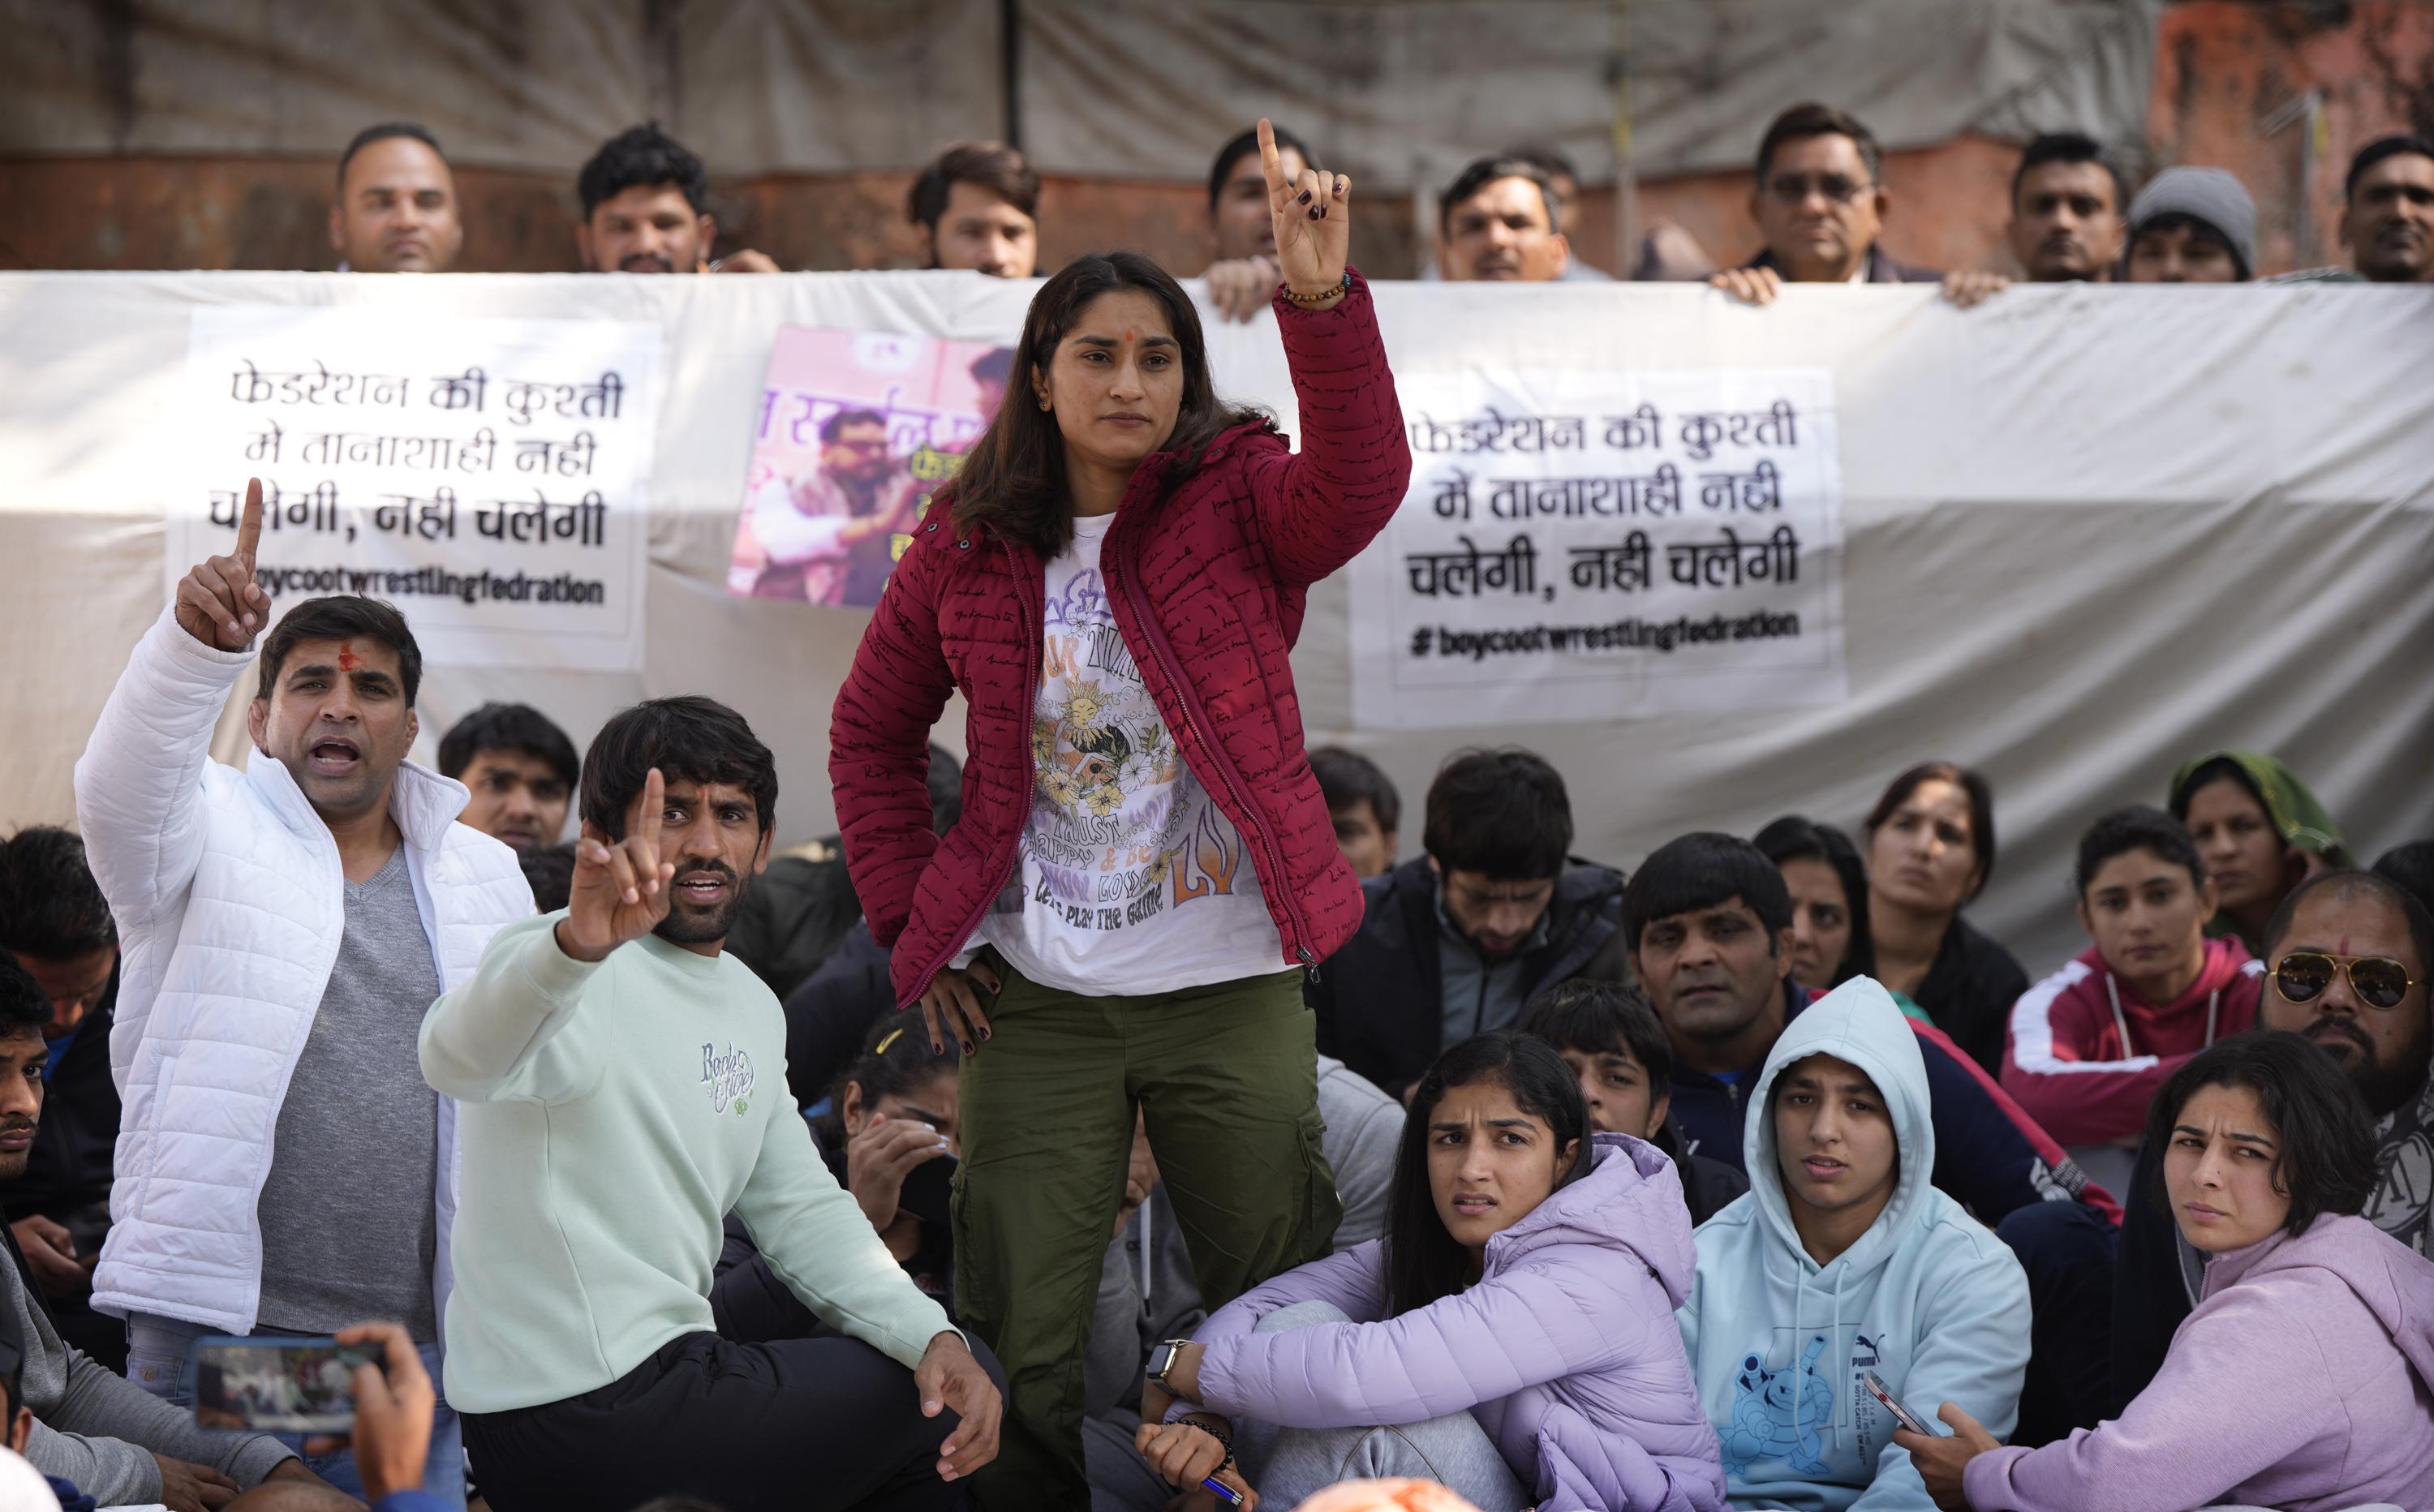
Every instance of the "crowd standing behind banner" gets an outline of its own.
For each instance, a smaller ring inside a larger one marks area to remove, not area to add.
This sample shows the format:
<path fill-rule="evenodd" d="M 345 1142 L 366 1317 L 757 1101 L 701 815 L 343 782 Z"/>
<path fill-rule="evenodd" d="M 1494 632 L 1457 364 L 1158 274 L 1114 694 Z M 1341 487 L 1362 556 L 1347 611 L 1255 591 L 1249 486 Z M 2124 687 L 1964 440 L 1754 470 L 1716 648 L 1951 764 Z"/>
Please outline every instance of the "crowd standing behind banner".
<path fill-rule="evenodd" d="M 1301 401 L 1301 450 L 1212 392 L 1195 308 L 1168 274 L 1128 253 L 1081 259 L 1040 289 L 990 428 L 908 536 L 837 707 L 831 768 L 842 836 L 773 862 L 774 763 L 739 716 L 702 698 L 660 699 L 616 716 L 585 755 L 540 710 L 486 705 L 441 740 L 439 773 L 407 762 L 423 661 L 408 620 L 369 598 L 320 598 L 271 620 L 259 541 L 315 498 L 211 485 L 235 548 L 197 564 L 127 667 L 77 768 L 77 834 L 34 827 L 0 845 L 0 1375 L 9 1450 L 47 1475 L 61 1504 L 431 1508 L 479 1497 L 500 1510 L 633 1505 L 1106 1507 L 1284 1504 L 1356 1474 L 1425 1473 L 1483 1508 L 2003 1507 L 2434 1505 L 2433 841 L 2354 871 L 2327 807 L 2269 754 L 2211 751 L 2151 781 L 2164 805 L 2092 816 L 2070 881 L 2090 947 L 2037 979 L 1963 916 L 1996 864 L 1995 791 L 1966 765 L 1928 760 L 1896 776 L 1855 833 L 1790 814 L 1756 836 L 1683 835 L 1630 875 L 1575 855 L 1566 776 L 1524 750 L 1453 753 L 1428 792 L 1417 858 L 1401 859 L 1401 797 L 1371 762 L 1302 745 L 1288 661 L 1306 594 L 1388 522 L 1419 450 L 1462 449 L 1475 423 L 1404 422 L 1362 278 L 1345 265 L 1350 182 L 1263 121 L 1211 165 L 1208 302 L 1233 321 L 1273 308 Z M 2243 281 L 2255 276 L 2255 210 L 2229 174 L 2174 167 L 2137 193 L 2094 141 L 2063 132 L 2030 143 L 2012 182 L 2011 249 L 2031 280 Z M 1803 104 L 1763 134 L 1749 199 L 1765 246 L 1722 272 L 1673 229 L 1652 235 L 1637 276 L 1693 276 L 1760 305 L 1789 283 L 1932 280 L 1963 307 L 2000 296 L 2004 276 L 1911 269 L 1885 256 L 1880 148 L 1851 115 Z M 351 1451 L 199 1433 L 184 1409 L 197 1336 L 338 1332 L 381 1346 Z M 579 175 L 581 263 L 601 273 L 776 272 L 755 250 L 716 257 L 704 165 L 654 125 L 608 142 Z M 340 157 L 329 231 L 342 271 L 449 272 L 464 243 L 452 171 L 429 131 L 400 122 L 365 130 Z M 1472 162 L 1441 198 L 1435 278 L 1590 279 L 1562 233 L 1578 180 L 1559 156 L 1520 147 Z M 1011 147 L 966 143 L 922 172 L 906 207 L 931 267 L 1036 272 L 1039 179 Z M 2434 145 L 2392 136 L 2357 153 L 2343 183 L 2347 267 L 2289 279 L 2434 281 Z M 1541 565 L 1478 544 L 1409 563 L 1438 596 Z M 1774 471 L 1649 484 L 1646 507 L 1779 501 Z M 1467 517 L 1594 508 L 1570 482 L 1447 494 Z M 219 709 L 251 671 L 244 771 L 207 759 Z M 229 378 L 234 403 L 348 380 L 245 367 Z M 951 690 L 969 705 L 965 767 L 927 742 Z M 589 471 L 586 438 L 535 465 Z M 258 448 L 349 446 L 260 429 Z"/>

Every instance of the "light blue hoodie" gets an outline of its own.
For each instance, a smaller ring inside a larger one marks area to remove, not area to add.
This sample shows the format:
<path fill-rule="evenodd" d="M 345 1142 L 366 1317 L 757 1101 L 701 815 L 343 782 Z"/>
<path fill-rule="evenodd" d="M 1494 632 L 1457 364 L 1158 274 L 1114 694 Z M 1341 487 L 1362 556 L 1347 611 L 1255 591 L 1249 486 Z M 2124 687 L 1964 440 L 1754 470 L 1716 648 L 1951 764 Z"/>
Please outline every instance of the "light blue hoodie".
<path fill-rule="evenodd" d="M 1706 1413 L 1720 1436 L 1731 1504 L 1787 1507 L 1805 1512 L 1932 1512 L 1933 1504 L 1907 1454 L 1892 1442 L 1893 1417 L 1859 1385 L 1861 1371 L 1873 1369 L 1908 1409 L 1931 1424 L 1944 1402 L 1956 1402 L 2000 1439 L 2012 1432 L 2029 1348 L 2031 1313 L 2026 1277 L 2009 1249 L 1929 1182 L 1935 1154 L 1928 1081 L 1917 1041 L 1887 990 L 1862 977 L 1844 983 L 1793 1019 L 1774 1045 L 1751 1094 L 1743 1144 L 1752 1189 L 1696 1230 L 1697 1262 L 1689 1300 L 1676 1312 Z M 1893 1120 L 1900 1156 L 1894 1194 L 1876 1221 L 1848 1250 L 1822 1268 L 1808 1256 L 1792 1226 L 1769 1110 L 1773 1083 L 1791 1064 L 1821 1053 L 1851 1063 L 1874 1080 Z"/>

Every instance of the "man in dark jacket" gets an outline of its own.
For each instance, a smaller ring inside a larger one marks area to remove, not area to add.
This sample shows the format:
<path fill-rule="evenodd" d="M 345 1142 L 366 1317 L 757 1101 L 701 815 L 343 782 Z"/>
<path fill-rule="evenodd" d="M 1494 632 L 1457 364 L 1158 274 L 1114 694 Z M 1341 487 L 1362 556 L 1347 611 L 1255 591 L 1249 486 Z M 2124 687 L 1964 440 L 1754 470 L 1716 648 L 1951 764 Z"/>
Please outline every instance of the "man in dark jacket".
<path fill-rule="evenodd" d="M 1791 979 L 1791 902 L 1780 872 L 1755 846 L 1729 835 L 1698 832 L 1671 841 L 1646 858 L 1626 893 L 1622 914 L 1634 969 L 1673 1047 L 1671 1112 L 1691 1154 L 1743 1165 L 1748 1093 L 1776 1039 L 1811 998 Z M 1933 1026 L 1912 1019 L 1928 1080 L 1937 1155 L 1929 1179 L 2011 1246 L 2028 1275 L 2034 1312 L 2033 1351 L 2014 1442 L 2043 1443 L 2103 1417 L 2110 1345 L 2103 1300 L 2112 1285 L 2118 1207 L 1977 1064 Z"/>
<path fill-rule="evenodd" d="M 1759 145 L 1749 208 L 1767 245 L 1747 265 L 1714 275 L 1710 283 L 1754 304 L 1768 304 L 1786 282 L 1838 284 L 1939 281 L 1942 272 L 1899 263 L 1883 252 L 1878 240 L 1892 201 L 1881 181 L 1882 152 L 1871 130 L 1849 114 L 1821 104 L 1804 103 L 1787 110 L 1771 124 Z"/>
<path fill-rule="evenodd" d="M 0 1201 L 62 1338 L 111 1370 L 124 1372 L 127 1349 L 124 1322 L 90 1309 L 91 1277 L 107 1230 L 121 1100 L 111 1074 L 109 1047 L 117 987 L 118 942 L 108 904 L 87 867 L 81 840 L 66 829 L 37 825 L 0 844 L 0 944 L 33 977 L 50 1001 L 44 1110 L 21 1176 L 0 1183 Z"/>
<path fill-rule="evenodd" d="M 1532 994 L 1548 985 L 1584 976 L 1622 981 L 1627 971 L 1619 933 L 1624 876 L 1609 868 L 1567 858 L 1574 828 L 1562 777 L 1542 757 L 1524 750 L 1459 753 L 1440 771 L 1427 796 L 1422 858 L 1367 882 L 1365 920 L 1356 937 L 1326 962 L 1305 993 L 1316 1013 L 1319 1046 L 1399 1100 L 1444 1048 L 1473 1035 L 1512 1025 Z"/>

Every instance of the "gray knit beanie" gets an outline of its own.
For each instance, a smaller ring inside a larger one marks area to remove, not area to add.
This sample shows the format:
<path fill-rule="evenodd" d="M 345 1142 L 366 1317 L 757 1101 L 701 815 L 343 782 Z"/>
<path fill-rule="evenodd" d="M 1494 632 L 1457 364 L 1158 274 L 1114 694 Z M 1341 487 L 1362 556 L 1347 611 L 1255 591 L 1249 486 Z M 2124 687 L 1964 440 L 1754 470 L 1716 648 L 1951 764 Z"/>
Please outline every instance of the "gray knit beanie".
<path fill-rule="evenodd" d="M 2250 195 L 2233 174 L 2220 168 L 2175 166 L 2163 169 L 2134 198 L 2128 216 L 2130 237 L 2134 239 L 2149 222 L 2165 214 L 2188 215 L 2217 229 L 2233 246 L 2243 280 L 2254 276 L 2256 212 Z"/>

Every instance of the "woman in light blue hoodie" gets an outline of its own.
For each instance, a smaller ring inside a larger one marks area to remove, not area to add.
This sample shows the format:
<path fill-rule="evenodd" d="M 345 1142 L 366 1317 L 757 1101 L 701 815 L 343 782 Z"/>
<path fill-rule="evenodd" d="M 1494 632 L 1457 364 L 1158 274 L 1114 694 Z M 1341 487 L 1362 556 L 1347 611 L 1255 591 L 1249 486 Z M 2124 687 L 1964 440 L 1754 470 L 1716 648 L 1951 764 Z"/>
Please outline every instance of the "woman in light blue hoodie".
<path fill-rule="evenodd" d="M 1929 1181 L 1935 1155 L 1928 1082 L 1916 1039 L 1888 992 L 1870 977 L 1848 980 L 1791 1021 L 1768 1056 L 1751 1097 L 1744 1155 L 1753 1188 L 1697 1230 L 1693 1289 L 1677 1313 L 1705 1408 L 1721 1439 L 1731 1504 L 1821 1512 L 1928 1512 L 1933 1504 L 1907 1453 L 1893 1443 L 1894 1418 L 1860 1383 L 1872 1371 L 1911 1412 L 1929 1419 L 1944 1401 L 1959 1402 L 1999 1437 L 2012 1431 L 2031 1341 L 2027 1281 L 2012 1251 Z"/>

